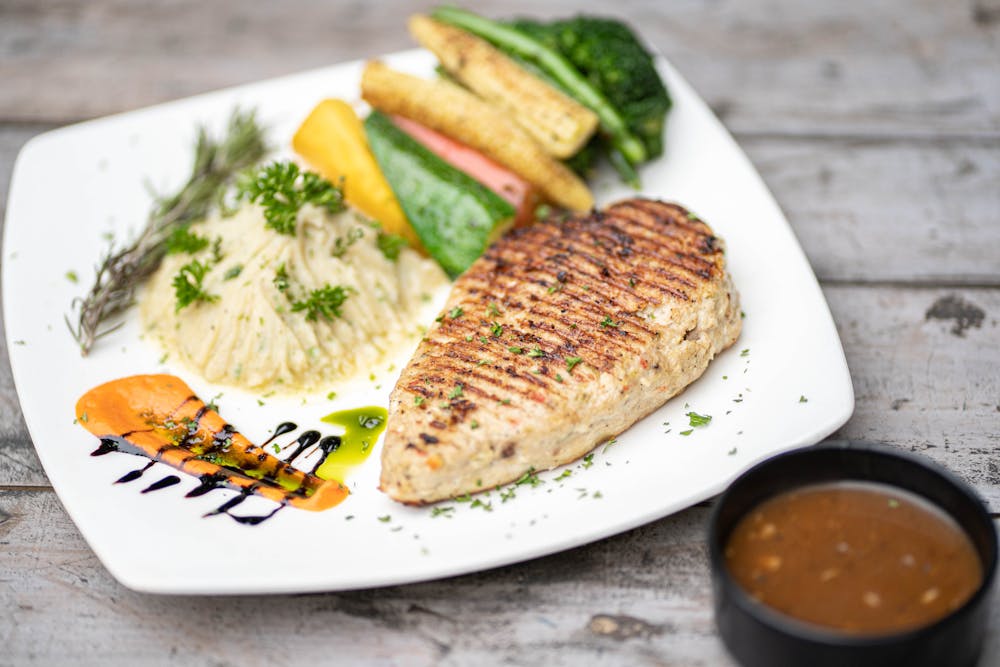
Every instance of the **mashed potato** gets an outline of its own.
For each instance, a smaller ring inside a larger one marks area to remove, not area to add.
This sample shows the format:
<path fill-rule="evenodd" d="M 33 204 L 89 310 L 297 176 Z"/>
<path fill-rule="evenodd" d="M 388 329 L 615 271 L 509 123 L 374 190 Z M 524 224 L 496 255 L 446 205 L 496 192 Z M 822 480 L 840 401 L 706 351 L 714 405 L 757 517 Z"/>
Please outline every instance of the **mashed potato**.
<path fill-rule="evenodd" d="M 177 356 L 210 381 L 252 389 L 288 391 L 310 389 L 366 371 L 402 343 L 419 334 L 419 315 L 430 295 L 448 282 L 438 265 L 405 247 L 394 260 L 387 257 L 377 245 L 378 231 L 366 218 L 351 210 L 334 215 L 308 205 L 298 213 L 296 235 L 282 235 L 266 227 L 261 207 L 247 204 L 231 217 L 216 216 L 191 226 L 190 231 L 213 243 L 193 255 L 182 253 L 168 255 L 143 292 L 141 310 L 144 327 L 173 356 Z M 201 288 L 214 299 L 197 301 L 178 310 L 173 281 L 182 266 L 195 259 L 208 266 Z M 328 286 L 346 290 L 339 317 L 293 310 L 294 304 L 306 301 L 312 292 Z M 284 282 L 274 280 L 279 273 L 288 277 Z"/>

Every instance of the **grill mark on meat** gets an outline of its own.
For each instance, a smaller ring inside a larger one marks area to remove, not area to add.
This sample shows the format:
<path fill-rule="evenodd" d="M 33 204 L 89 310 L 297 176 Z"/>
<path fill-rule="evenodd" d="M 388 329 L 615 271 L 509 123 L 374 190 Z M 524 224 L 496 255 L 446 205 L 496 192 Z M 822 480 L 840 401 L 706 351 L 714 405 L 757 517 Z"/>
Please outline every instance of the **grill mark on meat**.
<path fill-rule="evenodd" d="M 565 271 L 570 272 L 578 279 L 584 278 L 590 281 L 591 275 L 583 271 L 582 268 L 572 263 L 572 259 L 576 256 L 565 253 L 559 253 L 559 259 L 553 262 Z M 659 291 L 684 300 L 690 300 L 687 292 L 662 283 L 650 283 L 657 287 Z M 672 273 L 668 273 L 661 268 L 660 279 L 666 282 L 675 282 L 686 287 L 691 287 L 691 282 L 682 276 Z M 648 268 L 629 266 L 629 270 L 642 274 Z M 683 265 L 669 258 L 661 258 L 666 261 L 683 269 Z M 544 248 L 549 244 L 542 243 Z"/>

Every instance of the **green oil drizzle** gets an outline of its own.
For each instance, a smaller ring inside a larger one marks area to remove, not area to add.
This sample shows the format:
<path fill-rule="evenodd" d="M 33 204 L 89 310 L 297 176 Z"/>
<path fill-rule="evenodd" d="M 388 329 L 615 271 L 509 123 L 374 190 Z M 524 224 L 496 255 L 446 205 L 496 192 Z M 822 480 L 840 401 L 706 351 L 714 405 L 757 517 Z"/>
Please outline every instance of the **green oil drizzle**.
<path fill-rule="evenodd" d="M 341 436 L 341 445 L 329 453 L 315 473 L 321 479 L 343 481 L 350 471 L 364 462 L 373 450 L 378 438 L 385 429 L 387 416 L 387 409 L 380 407 L 363 407 L 335 412 L 323 417 L 321 421 L 343 427 L 345 431 Z"/>

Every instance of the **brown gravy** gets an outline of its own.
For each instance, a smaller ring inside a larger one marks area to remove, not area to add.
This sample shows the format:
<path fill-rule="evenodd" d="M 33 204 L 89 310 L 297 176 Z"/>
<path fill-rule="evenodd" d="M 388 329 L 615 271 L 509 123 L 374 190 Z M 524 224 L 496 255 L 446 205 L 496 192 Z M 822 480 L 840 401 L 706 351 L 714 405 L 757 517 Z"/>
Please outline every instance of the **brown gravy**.
<path fill-rule="evenodd" d="M 807 622 L 853 634 L 887 634 L 924 626 L 948 614 L 967 600 L 982 583 L 982 564 L 970 539 L 951 517 L 922 498 L 894 486 L 865 482 L 842 482 L 804 486 L 764 501 L 739 521 L 730 537 L 724 554 L 731 575 L 755 599 L 785 614 Z"/>

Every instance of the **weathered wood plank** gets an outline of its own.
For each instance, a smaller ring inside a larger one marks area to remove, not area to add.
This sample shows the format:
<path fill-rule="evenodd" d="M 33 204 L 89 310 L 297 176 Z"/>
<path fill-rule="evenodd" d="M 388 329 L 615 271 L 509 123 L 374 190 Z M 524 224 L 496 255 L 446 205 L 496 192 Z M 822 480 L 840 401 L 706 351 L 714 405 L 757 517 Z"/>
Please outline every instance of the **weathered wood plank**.
<path fill-rule="evenodd" d="M 737 137 L 784 209 L 820 280 L 839 281 L 1000 285 L 1000 141 L 894 141 L 841 139 L 809 140 Z"/>
<path fill-rule="evenodd" d="M 984 0 L 943 3 L 938 0 L 883 0 L 861 3 L 803 3 L 796 0 L 756 0 L 750 3 L 697 0 L 668 4 L 629 0 L 614 2 L 562 0 L 541 4 L 527 0 L 492 0 L 476 3 L 482 13 L 500 16 L 527 14 L 550 17 L 583 12 L 620 15 L 639 25 L 645 37 L 671 59 L 734 130 L 742 132 L 890 134 L 1000 134 L 1000 88 L 996 84 L 995 64 L 1000 58 L 1000 21 Z M 432 0 L 407 0 L 388 3 L 333 3 L 322 0 L 303 0 L 292 5 L 265 2 L 172 0 L 159 2 L 46 0 L 8 0 L 0 6 L 0 77 L 5 83 L 0 103 L 0 119 L 67 121 L 138 107 L 203 91 L 413 46 L 403 26 L 406 15 L 438 4 Z"/>
<path fill-rule="evenodd" d="M 834 437 L 891 443 L 926 455 L 942 463 L 974 485 L 994 512 L 1000 512 L 1000 409 L 1000 289 L 862 289 L 846 286 L 826 286 L 824 290 L 843 342 L 856 393 L 856 414 Z"/>
<path fill-rule="evenodd" d="M 703 533 L 707 510 L 696 509 L 598 544 L 526 564 L 433 583 L 330 595 L 226 598 L 148 596 L 130 592 L 116 583 L 93 556 L 50 492 L 0 492 L 0 507 L 12 517 L 0 525 L 0 575 L 5 581 L 0 593 L 0 635 L 6 659 L 17 665 L 66 663 L 215 665 L 222 664 L 304 664 L 334 660 L 339 664 L 466 665 L 470 664 L 587 665 L 609 658 L 620 664 L 726 665 L 725 651 L 714 635 Z M 590 619 L 597 614 L 634 616 L 648 623 L 649 637 L 617 638 L 590 631 Z"/>
<path fill-rule="evenodd" d="M 9 364 L 8 352 L 4 338 L 0 343 L 0 485 L 47 485 L 48 481 L 32 447 L 16 394 Z M 2 237 L 7 194 L 10 180 L 10 174 L 16 154 L 24 143 L 32 136 L 52 127 L 32 124 L 23 126 L 10 126 L 0 125 L 0 237 Z M 0 331 L 3 331 L 3 312 L 0 308 Z"/>
<path fill-rule="evenodd" d="M 436 665 L 500 664 L 568 666 L 611 664 L 646 665 L 733 665 L 715 633 L 711 610 L 711 590 L 704 533 L 709 510 L 700 506 L 627 533 L 568 552 L 501 569 L 429 583 L 375 590 L 322 595 L 224 598 L 151 596 L 133 593 L 115 582 L 91 553 L 51 492 L 0 492 L 0 506 L 11 518 L 0 524 L 0 579 L 0 636 L 9 664 L 198 665 L 240 664 L 250 665 L 314 663 Z M 1000 660 L 1000 632 L 988 637 L 984 665 Z M 1000 627 L 1000 605 L 994 605 L 993 629 Z"/>

